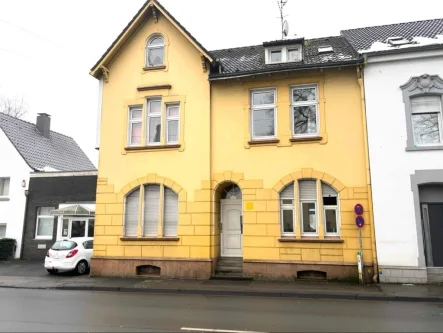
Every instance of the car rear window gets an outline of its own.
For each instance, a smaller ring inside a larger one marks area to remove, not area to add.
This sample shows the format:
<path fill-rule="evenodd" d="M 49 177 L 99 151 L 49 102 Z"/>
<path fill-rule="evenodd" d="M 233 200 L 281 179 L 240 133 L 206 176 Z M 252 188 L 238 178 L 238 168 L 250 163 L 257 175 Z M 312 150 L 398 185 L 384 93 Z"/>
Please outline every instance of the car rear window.
<path fill-rule="evenodd" d="M 77 243 L 72 241 L 68 241 L 66 240 L 64 241 L 59 241 L 55 242 L 51 248 L 51 249 L 56 251 L 71 250 L 77 247 Z"/>

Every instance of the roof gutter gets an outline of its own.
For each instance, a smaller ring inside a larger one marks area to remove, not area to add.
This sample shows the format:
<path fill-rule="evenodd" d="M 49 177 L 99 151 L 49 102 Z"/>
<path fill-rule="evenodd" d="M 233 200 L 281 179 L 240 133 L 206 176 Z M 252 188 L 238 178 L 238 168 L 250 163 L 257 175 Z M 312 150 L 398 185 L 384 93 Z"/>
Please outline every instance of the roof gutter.
<path fill-rule="evenodd" d="M 396 54 L 401 54 L 415 52 L 425 51 L 432 50 L 436 50 L 443 49 L 443 44 L 430 44 L 432 45 L 427 45 L 418 47 L 414 47 L 402 48 L 387 50 L 368 52 L 362 52 L 361 54 L 366 58 L 369 56 L 378 56 Z"/>
<path fill-rule="evenodd" d="M 338 67 L 346 67 L 355 66 L 363 63 L 364 61 L 363 59 L 354 60 L 345 62 L 338 62 L 330 63 L 322 65 L 316 64 L 309 64 L 301 67 L 280 69 L 268 70 L 262 71 L 264 70 L 245 72 L 242 74 L 230 74 L 222 76 L 218 75 L 212 76 L 209 77 L 209 81 L 216 81 L 232 79 L 248 77 L 256 75 L 261 75 L 281 73 L 306 70 L 307 69 L 324 69 Z"/>

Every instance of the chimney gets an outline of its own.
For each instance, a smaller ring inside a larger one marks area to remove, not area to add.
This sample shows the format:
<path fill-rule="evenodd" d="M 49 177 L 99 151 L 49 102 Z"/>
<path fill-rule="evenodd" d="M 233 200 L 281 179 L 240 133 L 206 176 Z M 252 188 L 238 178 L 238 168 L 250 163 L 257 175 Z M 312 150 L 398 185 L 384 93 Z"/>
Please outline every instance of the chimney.
<path fill-rule="evenodd" d="M 49 139 L 50 137 L 50 123 L 51 119 L 49 114 L 43 113 L 38 113 L 36 124 L 37 129 L 44 137 Z"/>

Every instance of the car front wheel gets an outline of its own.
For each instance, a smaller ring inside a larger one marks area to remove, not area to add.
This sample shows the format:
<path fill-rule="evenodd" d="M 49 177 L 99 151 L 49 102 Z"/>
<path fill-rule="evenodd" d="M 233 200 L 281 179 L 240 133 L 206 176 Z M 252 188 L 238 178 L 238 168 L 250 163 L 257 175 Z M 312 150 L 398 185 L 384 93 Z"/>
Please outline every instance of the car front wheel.
<path fill-rule="evenodd" d="M 84 261 L 80 261 L 77 265 L 75 270 L 77 274 L 81 275 L 86 273 L 86 272 L 88 268 L 88 266 L 86 262 Z"/>

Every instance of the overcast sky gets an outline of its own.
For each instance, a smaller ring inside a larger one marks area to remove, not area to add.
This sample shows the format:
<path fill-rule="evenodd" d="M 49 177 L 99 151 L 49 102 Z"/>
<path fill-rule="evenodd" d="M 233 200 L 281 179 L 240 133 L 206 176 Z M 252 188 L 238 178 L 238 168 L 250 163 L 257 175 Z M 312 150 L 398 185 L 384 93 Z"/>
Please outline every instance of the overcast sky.
<path fill-rule="evenodd" d="M 95 149 L 95 139 L 98 81 L 89 75 L 89 70 L 135 14 L 146 0 L 0 0 L 0 96 L 24 98 L 30 111 L 23 119 L 34 122 L 37 113 L 44 112 L 52 114 L 52 129 L 73 137 L 96 165 L 97 153 Z M 209 50 L 257 44 L 281 38 L 276 0 L 161 0 L 162 5 L 200 42 Z M 443 0 L 427 0 L 423 6 L 400 0 L 376 0 L 368 1 L 346 0 L 323 0 L 311 1 L 289 0 L 285 10 L 290 28 L 290 37 L 295 34 L 306 38 L 338 35 L 340 30 L 367 26 L 436 18 L 443 15 Z"/>

